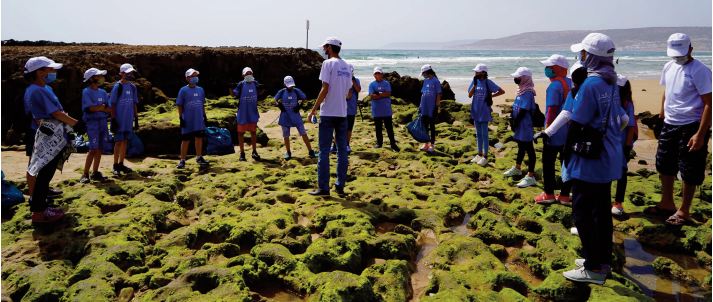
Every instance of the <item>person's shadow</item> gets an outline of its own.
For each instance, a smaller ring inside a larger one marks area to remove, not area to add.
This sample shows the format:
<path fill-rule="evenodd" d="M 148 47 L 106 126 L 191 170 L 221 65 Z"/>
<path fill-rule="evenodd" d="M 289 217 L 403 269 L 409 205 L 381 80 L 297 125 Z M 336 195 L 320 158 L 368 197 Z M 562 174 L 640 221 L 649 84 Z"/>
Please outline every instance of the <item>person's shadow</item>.
<path fill-rule="evenodd" d="M 76 215 L 68 212 L 63 219 L 57 223 L 42 225 L 39 224 L 33 225 L 34 229 L 32 234 L 33 239 L 37 241 L 40 256 L 43 261 L 60 260 L 70 260 L 74 266 L 85 256 L 85 249 L 88 239 L 86 231 L 74 231 L 79 224 Z"/>

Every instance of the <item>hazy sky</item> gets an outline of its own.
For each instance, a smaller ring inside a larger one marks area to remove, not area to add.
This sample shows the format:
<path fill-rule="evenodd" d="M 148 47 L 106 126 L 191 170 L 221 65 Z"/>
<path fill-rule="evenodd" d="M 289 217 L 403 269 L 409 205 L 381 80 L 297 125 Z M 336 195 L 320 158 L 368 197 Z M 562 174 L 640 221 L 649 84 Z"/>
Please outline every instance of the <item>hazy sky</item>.
<path fill-rule="evenodd" d="M 342 39 L 345 48 L 377 48 L 392 42 L 433 42 L 468 39 L 496 38 L 528 31 L 580 29 L 605 29 L 662 26 L 711 26 L 711 0 L 600 0 L 592 1 L 570 0 L 498 0 L 492 1 L 470 0 L 439 1 L 407 0 L 358 1 L 264 0 L 239 1 L 235 0 L 171 0 L 126 0 L 122 1 L 104 0 L 85 1 L 69 0 L 3 0 L 1 4 L 2 39 L 45 40 L 76 42 L 113 42 L 135 44 L 181 44 L 210 46 L 231 45 L 305 47 L 305 19 L 311 20 L 310 47 L 315 48 L 326 36 L 333 35 Z"/>

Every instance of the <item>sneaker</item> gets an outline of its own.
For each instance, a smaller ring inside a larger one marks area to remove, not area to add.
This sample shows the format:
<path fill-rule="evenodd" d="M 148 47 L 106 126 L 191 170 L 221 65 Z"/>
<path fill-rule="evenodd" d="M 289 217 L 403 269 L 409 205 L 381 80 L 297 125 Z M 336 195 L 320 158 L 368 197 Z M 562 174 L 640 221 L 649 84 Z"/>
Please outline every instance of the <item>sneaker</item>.
<path fill-rule="evenodd" d="M 488 165 L 488 162 L 487 157 L 481 157 L 479 161 L 478 160 L 477 164 L 484 167 Z"/>
<path fill-rule="evenodd" d="M 178 166 L 177 164 L 176 169 L 181 169 L 185 168 L 185 160 L 180 160 Z"/>
<path fill-rule="evenodd" d="M 520 180 L 516 186 L 519 188 L 525 188 L 527 187 L 536 185 L 537 183 L 534 177 L 527 175 Z"/>
<path fill-rule="evenodd" d="M 312 158 L 316 158 L 317 156 L 314 150 L 309 150 L 309 157 Z"/>
<path fill-rule="evenodd" d="M 536 196 L 534 200 L 536 204 L 551 204 L 557 201 L 555 195 L 551 194 L 547 194 L 544 192 L 542 192 L 542 193 Z"/>
<path fill-rule="evenodd" d="M 335 185 L 334 188 L 335 186 L 335 191 L 338 195 L 342 196 L 346 194 L 343 187 L 342 187 Z"/>
<path fill-rule="evenodd" d="M 63 211 L 59 209 L 52 208 L 48 208 L 41 212 L 32 212 L 31 219 L 33 224 L 40 224 L 53 223 L 58 221 L 62 219 L 65 215 Z"/>
<path fill-rule="evenodd" d="M 330 149 L 330 153 L 337 153 L 337 146 L 334 144 L 333 144 Z"/>
<path fill-rule="evenodd" d="M 253 151 L 251 156 L 254 160 L 259 161 L 261 159 L 259 155 L 256 151 Z"/>
<path fill-rule="evenodd" d="M 579 235 L 578 230 L 576 227 L 572 227 L 571 229 L 570 227 L 570 233 L 573 235 Z"/>
<path fill-rule="evenodd" d="M 206 160 L 205 160 L 203 156 L 200 156 L 196 158 L 196 162 L 200 165 L 207 165 L 210 163 Z"/>
<path fill-rule="evenodd" d="M 63 191 L 57 188 L 49 188 L 48 192 L 48 196 L 58 196 L 63 194 Z"/>
<path fill-rule="evenodd" d="M 561 195 L 557 194 L 556 197 L 557 201 L 561 204 L 567 206 L 572 206 L 572 204 L 571 197 L 568 195 Z"/>
<path fill-rule="evenodd" d="M 307 193 L 314 196 L 329 196 L 330 194 L 331 193 L 327 190 L 323 190 L 317 189 L 314 191 Z"/>
<path fill-rule="evenodd" d="M 620 203 L 616 203 L 612 206 L 611 211 L 612 215 L 619 217 L 624 216 L 625 214 L 623 207 Z"/>
<path fill-rule="evenodd" d="M 421 151 L 427 151 L 429 148 L 429 143 L 424 143 L 426 144 L 423 144 L 420 148 Z"/>
<path fill-rule="evenodd" d="M 588 270 L 582 267 L 576 269 L 564 272 L 563 276 L 568 279 L 575 282 L 583 282 L 592 283 L 600 285 L 604 284 L 606 279 L 606 274 L 592 271 Z"/>
<path fill-rule="evenodd" d="M 89 183 L 90 181 L 89 177 L 87 176 L 89 175 L 82 175 L 79 181 L 80 183 L 85 184 Z"/>
<path fill-rule="evenodd" d="M 290 160 L 292 156 L 291 157 L 291 152 L 286 152 L 285 154 L 284 152 L 283 158 L 286 160 Z"/>
<path fill-rule="evenodd" d="M 244 152 L 241 152 L 240 154 L 239 161 L 246 161 L 246 157 Z"/>
<path fill-rule="evenodd" d="M 129 168 L 122 163 L 119 163 L 119 167 L 121 171 L 122 172 L 128 174 L 128 173 L 132 173 L 133 171 L 133 170 Z"/>
<path fill-rule="evenodd" d="M 120 176 L 121 174 L 121 169 L 119 165 L 120 164 L 113 164 L 112 173 L 115 176 Z"/>
<path fill-rule="evenodd" d="M 518 176 L 522 175 L 522 171 L 514 166 L 512 167 L 503 173 L 504 176 L 509 177 Z"/>
<path fill-rule="evenodd" d="M 391 149 L 396 152 L 399 152 L 400 150 L 400 148 L 395 144 L 391 144 Z"/>
<path fill-rule="evenodd" d="M 471 158 L 470 163 L 477 163 L 483 158 L 481 157 L 483 156 L 477 155 L 472 159 Z"/>
<path fill-rule="evenodd" d="M 435 151 L 434 146 L 433 144 L 429 144 L 429 146 L 427 150 L 425 151 L 429 153 L 434 153 Z"/>
<path fill-rule="evenodd" d="M 98 171 L 95 171 L 97 172 L 93 172 L 90 176 L 91 181 L 92 180 L 101 182 L 106 181 L 106 177 L 104 177 L 102 173 Z"/>
<path fill-rule="evenodd" d="M 373 147 L 377 149 L 382 148 L 382 144 L 377 144 Z"/>

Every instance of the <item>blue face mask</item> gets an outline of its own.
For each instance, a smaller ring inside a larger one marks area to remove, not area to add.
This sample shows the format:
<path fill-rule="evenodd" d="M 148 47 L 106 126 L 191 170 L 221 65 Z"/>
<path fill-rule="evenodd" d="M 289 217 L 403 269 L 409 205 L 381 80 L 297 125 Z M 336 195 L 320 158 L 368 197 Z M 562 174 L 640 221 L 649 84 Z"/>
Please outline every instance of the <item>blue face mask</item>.
<path fill-rule="evenodd" d="M 46 77 L 45 76 L 45 81 L 47 84 L 51 83 L 55 81 L 57 77 L 57 74 L 55 73 L 48 73 Z"/>
<path fill-rule="evenodd" d="M 545 73 L 546 77 L 550 78 L 554 78 L 556 75 L 553 69 L 549 67 L 546 67 L 545 69 Z"/>
<path fill-rule="evenodd" d="M 197 77 L 192 77 L 189 79 L 189 83 L 191 84 L 195 84 L 194 85 L 198 83 L 199 82 L 199 78 Z"/>

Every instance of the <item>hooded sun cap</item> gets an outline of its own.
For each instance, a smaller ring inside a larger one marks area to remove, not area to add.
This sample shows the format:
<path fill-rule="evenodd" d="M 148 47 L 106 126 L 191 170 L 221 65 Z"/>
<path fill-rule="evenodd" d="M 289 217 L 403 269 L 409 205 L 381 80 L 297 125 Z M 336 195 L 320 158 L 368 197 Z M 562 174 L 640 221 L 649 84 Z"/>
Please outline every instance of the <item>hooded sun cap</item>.
<path fill-rule="evenodd" d="M 526 67 L 519 67 L 515 72 L 510 75 L 514 78 L 518 78 L 524 76 L 531 77 L 532 75 L 532 73 L 530 69 Z"/>
<path fill-rule="evenodd" d="M 100 70 L 96 68 L 90 68 L 84 72 L 83 78 L 84 78 L 83 82 L 86 82 L 91 78 L 96 75 L 106 75 L 108 71 L 104 70 Z"/>
<path fill-rule="evenodd" d="M 545 60 L 541 61 L 540 61 L 544 66 L 548 67 L 555 66 L 559 66 L 566 69 L 569 68 L 569 64 L 567 59 L 563 56 L 558 54 L 554 54 Z"/>
<path fill-rule="evenodd" d="M 426 64 L 422 66 L 420 70 L 421 70 L 421 73 L 425 72 L 429 70 L 433 70 L 432 66 L 430 64 Z"/>
<path fill-rule="evenodd" d="M 487 65 L 480 63 L 482 64 L 477 64 L 472 70 L 476 72 L 487 72 L 488 70 L 488 69 Z"/>
<path fill-rule="evenodd" d="M 293 78 L 294 77 L 289 76 L 285 76 L 283 81 L 285 86 L 289 88 L 289 87 L 293 87 L 295 86 L 295 82 Z"/>
<path fill-rule="evenodd" d="M 136 71 L 136 70 L 131 64 L 127 63 L 120 65 L 120 73 L 130 73 Z"/>
<path fill-rule="evenodd" d="M 328 37 L 322 45 L 322 46 L 327 45 L 332 45 L 340 47 L 342 46 L 342 42 L 339 39 L 335 37 Z"/>
<path fill-rule="evenodd" d="M 576 53 L 580 52 L 584 50 L 589 53 L 597 56 L 606 57 L 614 57 L 615 47 L 614 43 L 610 37 L 604 34 L 598 33 L 590 33 L 579 43 L 571 45 L 571 51 Z"/>
<path fill-rule="evenodd" d="M 625 85 L 628 80 L 629 79 L 625 76 L 621 74 L 617 74 L 617 82 L 616 82 L 618 86 L 625 86 Z"/>
<path fill-rule="evenodd" d="M 674 33 L 668 38 L 667 43 L 667 56 L 674 57 L 687 56 L 691 43 L 690 37 L 688 35 L 681 33 Z"/>
<path fill-rule="evenodd" d="M 35 57 L 31 58 L 26 62 L 25 67 L 25 73 L 30 73 L 42 68 L 49 67 L 55 69 L 61 69 L 63 65 L 43 56 L 39 57 Z"/>
<path fill-rule="evenodd" d="M 378 66 L 373 69 L 373 74 L 380 73 L 384 74 L 383 73 L 383 71 L 382 67 L 378 67 Z"/>
<path fill-rule="evenodd" d="M 192 68 L 188 69 L 185 73 L 185 77 L 190 77 L 194 75 L 194 74 L 199 75 L 200 73 L 200 72 Z"/>
<path fill-rule="evenodd" d="M 249 72 L 253 72 L 253 70 L 249 67 L 245 67 L 242 71 L 242 75 L 244 76 Z"/>

